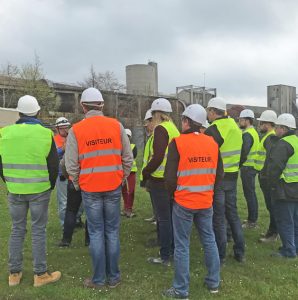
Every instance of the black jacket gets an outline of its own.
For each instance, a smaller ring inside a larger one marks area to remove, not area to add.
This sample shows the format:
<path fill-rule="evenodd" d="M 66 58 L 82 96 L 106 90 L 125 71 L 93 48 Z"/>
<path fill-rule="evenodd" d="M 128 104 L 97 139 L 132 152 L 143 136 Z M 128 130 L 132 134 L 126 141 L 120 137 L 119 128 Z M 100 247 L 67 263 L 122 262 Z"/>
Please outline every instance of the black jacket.
<path fill-rule="evenodd" d="M 241 152 L 240 162 L 239 166 L 241 167 L 246 160 L 247 160 L 247 157 L 250 151 L 254 141 L 252 135 L 250 133 L 246 132 L 242 135 L 242 142 L 243 140 Z"/>
<path fill-rule="evenodd" d="M 267 176 L 269 186 L 271 190 L 272 198 L 275 200 L 298 201 L 298 183 L 287 183 L 282 179 L 279 178 L 285 168 L 288 160 L 294 153 L 294 149 L 290 144 L 280 138 L 276 144 L 273 147 L 270 152 L 268 159 Z M 295 134 L 294 131 L 290 131 L 282 137 L 293 135 Z"/>

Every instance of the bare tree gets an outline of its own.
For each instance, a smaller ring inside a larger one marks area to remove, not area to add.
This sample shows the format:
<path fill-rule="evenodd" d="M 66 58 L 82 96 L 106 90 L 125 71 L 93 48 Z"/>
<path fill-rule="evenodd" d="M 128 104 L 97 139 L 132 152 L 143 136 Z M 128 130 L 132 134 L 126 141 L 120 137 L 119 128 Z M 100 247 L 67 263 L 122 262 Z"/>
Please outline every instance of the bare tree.
<path fill-rule="evenodd" d="M 84 87 L 94 87 L 99 89 L 100 90 L 113 91 L 124 92 L 125 90 L 125 85 L 121 84 L 118 80 L 113 72 L 109 71 L 105 71 L 104 73 L 96 72 L 93 66 L 91 64 L 89 76 L 85 78 L 83 82 L 79 82 L 80 85 Z"/>

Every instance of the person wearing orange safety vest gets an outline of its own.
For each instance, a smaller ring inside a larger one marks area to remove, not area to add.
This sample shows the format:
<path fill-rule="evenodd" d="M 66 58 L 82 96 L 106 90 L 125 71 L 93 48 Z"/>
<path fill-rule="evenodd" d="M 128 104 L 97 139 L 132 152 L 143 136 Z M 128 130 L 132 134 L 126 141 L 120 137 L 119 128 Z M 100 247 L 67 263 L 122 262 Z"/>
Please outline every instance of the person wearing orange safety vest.
<path fill-rule="evenodd" d="M 131 143 L 131 148 L 133 155 L 134 160 L 132 166 L 131 171 L 124 184 L 122 187 L 122 195 L 124 202 L 124 211 L 120 214 L 129 218 L 135 217 L 135 213 L 133 213 L 134 196 L 135 192 L 136 180 L 137 167 L 136 160 L 137 152 L 137 148 L 135 144 Z M 131 141 L 132 133 L 130 129 L 125 129 L 125 131 L 130 141 Z"/>
<path fill-rule="evenodd" d="M 175 248 L 174 253 L 174 259 L 175 273 L 172 287 L 163 293 L 165 297 L 184 299 L 188 298 L 189 284 L 189 243 L 192 225 L 193 222 L 199 234 L 205 255 L 205 262 L 208 272 L 205 278 L 205 284 L 210 292 L 214 293 L 218 292 L 220 281 L 220 260 L 212 224 L 213 210 L 212 204 L 213 200 L 214 186 L 223 178 L 223 166 L 218 145 L 213 138 L 202 133 L 203 127 L 206 123 L 206 118 L 207 114 L 204 108 L 198 104 L 192 104 L 186 108 L 182 115 L 182 135 L 173 139 L 169 146 L 168 157 L 165 172 L 165 180 L 169 193 L 174 195 L 174 200 L 172 216 Z"/>
<path fill-rule="evenodd" d="M 93 266 L 93 277 L 85 279 L 84 286 L 88 288 L 99 288 L 103 286 L 107 283 L 110 287 L 116 287 L 120 282 L 120 272 L 119 268 L 120 246 L 119 236 L 120 222 L 120 213 L 121 185 L 130 173 L 133 161 L 132 153 L 129 140 L 122 125 L 116 119 L 105 117 L 102 112 L 104 101 L 101 92 L 94 88 L 89 88 L 83 91 L 81 98 L 81 105 L 85 114 L 85 119 L 73 125 L 69 132 L 66 145 L 65 160 L 65 164 L 66 170 L 69 176 L 71 187 L 77 190 L 81 189 L 85 212 L 86 212 L 90 242 L 89 248 Z"/>

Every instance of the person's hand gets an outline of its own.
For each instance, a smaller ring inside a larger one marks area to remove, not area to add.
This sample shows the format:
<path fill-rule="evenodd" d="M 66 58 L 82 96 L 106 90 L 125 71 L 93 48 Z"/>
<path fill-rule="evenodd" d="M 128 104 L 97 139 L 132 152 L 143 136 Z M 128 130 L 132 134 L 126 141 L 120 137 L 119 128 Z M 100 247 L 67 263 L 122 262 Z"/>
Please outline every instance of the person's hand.
<path fill-rule="evenodd" d="M 81 188 L 76 188 L 73 182 L 74 181 L 68 180 L 68 187 L 67 188 L 71 191 L 79 191 L 80 189 Z"/>

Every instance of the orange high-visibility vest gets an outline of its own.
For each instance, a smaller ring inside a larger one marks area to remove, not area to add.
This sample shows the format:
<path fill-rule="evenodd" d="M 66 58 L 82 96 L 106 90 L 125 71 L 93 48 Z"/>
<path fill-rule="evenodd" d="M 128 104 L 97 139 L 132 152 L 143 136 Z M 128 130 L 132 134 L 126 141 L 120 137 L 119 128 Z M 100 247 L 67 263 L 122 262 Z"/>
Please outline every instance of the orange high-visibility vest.
<path fill-rule="evenodd" d="M 122 182 L 123 176 L 122 161 L 121 157 L 122 147 L 120 123 L 114 119 L 102 116 L 94 116 L 83 120 L 73 126 L 73 131 L 77 140 L 80 166 L 79 185 L 82 190 L 88 192 L 100 192 L 111 191 L 117 188 Z"/>
<path fill-rule="evenodd" d="M 180 157 L 177 174 L 177 187 L 174 196 L 176 202 L 183 207 L 190 209 L 206 209 L 212 207 L 214 186 L 216 175 L 219 149 L 217 144 L 212 137 L 195 132 L 195 133 L 182 134 L 175 139 L 177 147 Z"/>
<path fill-rule="evenodd" d="M 65 141 L 66 139 L 59 134 L 57 134 L 54 136 L 54 140 L 57 148 L 62 148 L 65 143 Z"/>

